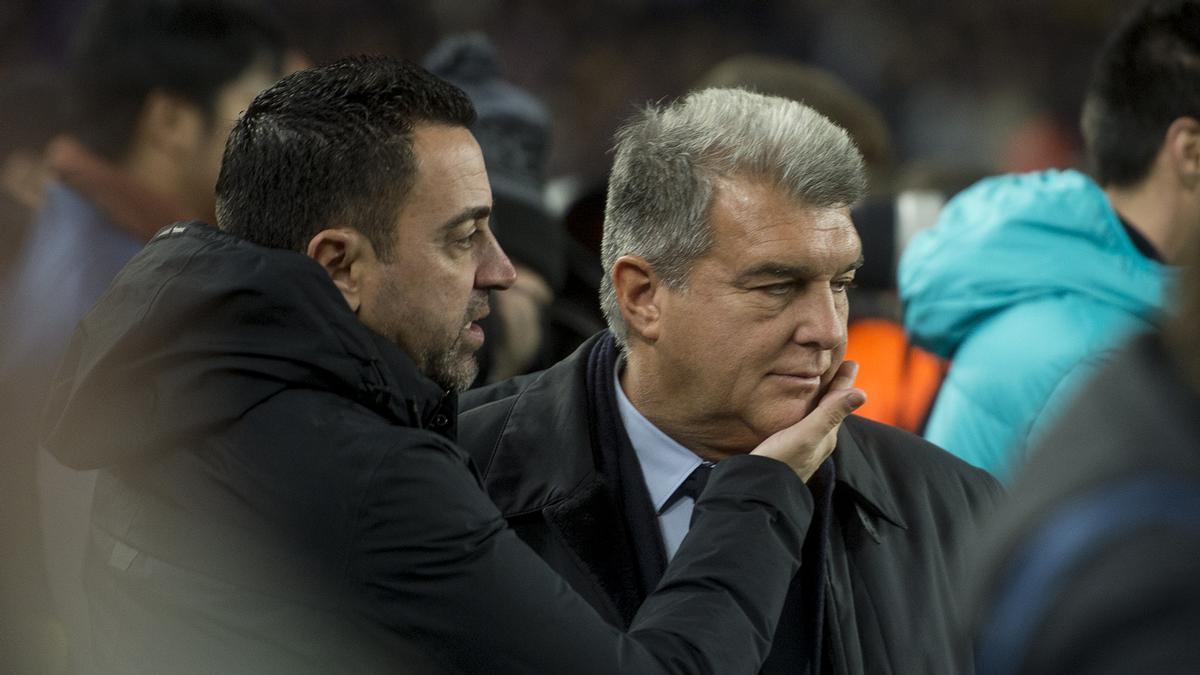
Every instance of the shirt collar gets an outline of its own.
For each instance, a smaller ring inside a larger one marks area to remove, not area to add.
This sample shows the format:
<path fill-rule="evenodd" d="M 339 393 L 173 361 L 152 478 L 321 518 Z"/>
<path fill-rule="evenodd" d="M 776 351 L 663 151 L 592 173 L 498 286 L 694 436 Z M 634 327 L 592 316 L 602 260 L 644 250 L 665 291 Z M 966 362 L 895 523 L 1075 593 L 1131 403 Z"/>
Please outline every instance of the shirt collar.
<path fill-rule="evenodd" d="M 665 502 L 702 461 L 698 456 L 665 434 L 639 412 L 628 399 L 620 385 L 619 375 L 624 362 L 618 359 L 613 376 L 617 404 L 622 423 L 639 462 L 655 513 L 660 513 Z"/>

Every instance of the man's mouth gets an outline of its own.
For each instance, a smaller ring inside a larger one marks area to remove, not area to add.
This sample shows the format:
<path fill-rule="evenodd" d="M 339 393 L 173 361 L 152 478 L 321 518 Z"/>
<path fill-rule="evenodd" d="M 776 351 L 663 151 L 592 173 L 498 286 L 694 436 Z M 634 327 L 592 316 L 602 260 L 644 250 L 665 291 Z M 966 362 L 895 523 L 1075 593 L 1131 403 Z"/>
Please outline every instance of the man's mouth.
<path fill-rule="evenodd" d="M 771 375 L 780 379 L 791 386 L 818 388 L 821 384 L 821 374 L 803 373 L 771 373 Z"/>
<path fill-rule="evenodd" d="M 490 312 L 486 307 L 480 314 L 466 323 L 462 330 L 466 334 L 468 341 L 473 347 L 477 348 L 482 345 L 485 339 L 485 333 L 480 323 L 485 318 L 489 315 Z"/>

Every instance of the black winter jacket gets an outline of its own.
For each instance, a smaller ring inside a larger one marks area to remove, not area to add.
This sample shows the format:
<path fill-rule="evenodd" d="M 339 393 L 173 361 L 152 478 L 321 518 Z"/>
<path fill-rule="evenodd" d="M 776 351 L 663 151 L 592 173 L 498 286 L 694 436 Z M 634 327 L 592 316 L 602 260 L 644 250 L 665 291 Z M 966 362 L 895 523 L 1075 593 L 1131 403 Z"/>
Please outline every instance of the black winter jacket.
<path fill-rule="evenodd" d="M 996 504 L 1002 490 L 992 477 L 907 432 L 851 415 L 841 426 L 834 456 L 836 471 L 826 597 L 827 664 L 835 673 L 955 674 L 969 671 L 969 650 L 962 640 L 955 607 L 961 581 L 958 546 Z M 643 599 L 633 571 L 637 566 L 618 487 L 602 465 L 596 440 L 600 424 L 623 431 L 618 415 L 600 420 L 586 390 L 588 356 L 610 337 L 603 333 L 590 339 L 573 355 L 547 371 L 463 394 L 460 441 L 479 465 L 486 489 L 519 535 L 615 626 L 626 627 Z M 699 545 L 715 541 L 693 524 L 684 544 Z M 779 669 L 795 672 L 794 664 L 778 663 Z"/>
<path fill-rule="evenodd" d="M 99 469 L 86 577 L 100 672 L 250 672 L 439 671 L 571 673 L 753 672 L 765 657 L 805 530 L 808 493 L 784 464 L 756 456 L 714 473 L 709 494 L 698 505 L 697 529 L 724 544 L 719 551 L 686 546 L 664 581 L 624 632 L 610 625 L 516 537 L 482 489 L 469 457 L 452 441 L 454 402 L 423 376 L 401 350 L 359 323 L 321 267 L 301 254 L 261 248 L 195 222 L 164 228 L 125 269 L 77 330 L 57 379 L 47 414 L 44 442 L 68 466 Z"/>

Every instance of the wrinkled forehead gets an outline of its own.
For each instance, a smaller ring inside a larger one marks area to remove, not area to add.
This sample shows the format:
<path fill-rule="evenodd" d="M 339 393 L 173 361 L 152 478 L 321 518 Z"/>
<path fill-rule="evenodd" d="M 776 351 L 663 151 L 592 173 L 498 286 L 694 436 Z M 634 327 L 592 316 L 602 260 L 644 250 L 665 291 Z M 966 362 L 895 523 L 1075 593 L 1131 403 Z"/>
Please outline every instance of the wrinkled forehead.
<path fill-rule="evenodd" d="M 736 267 L 774 261 L 794 267 L 801 267 L 823 274 L 836 274 L 857 263 L 861 256 L 861 243 L 851 218 L 849 206 L 825 207 L 806 204 L 794 197 L 791 192 L 771 181 L 748 179 L 722 179 L 714 183 L 714 194 L 709 213 L 709 222 L 713 237 L 712 255 Z"/>

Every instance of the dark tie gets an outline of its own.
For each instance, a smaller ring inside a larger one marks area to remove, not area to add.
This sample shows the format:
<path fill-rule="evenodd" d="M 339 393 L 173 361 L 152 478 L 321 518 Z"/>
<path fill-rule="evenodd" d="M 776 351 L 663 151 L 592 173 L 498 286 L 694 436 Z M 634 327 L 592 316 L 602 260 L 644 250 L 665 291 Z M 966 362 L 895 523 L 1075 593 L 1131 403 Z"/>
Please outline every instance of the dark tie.
<path fill-rule="evenodd" d="M 704 490 L 715 464 L 707 461 L 697 466 L 693 471 L 668 498 L 659 511 L 660 515 L 670 508 L 673 504 L 683 497 L 691 497 L 695 502 Z"/>

